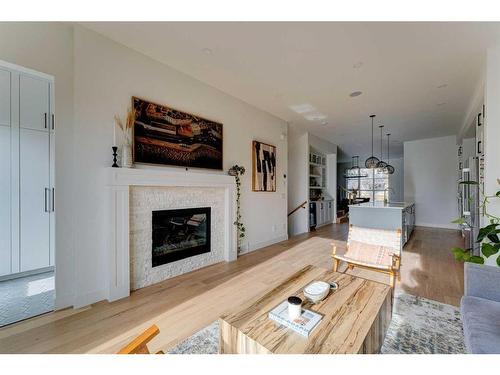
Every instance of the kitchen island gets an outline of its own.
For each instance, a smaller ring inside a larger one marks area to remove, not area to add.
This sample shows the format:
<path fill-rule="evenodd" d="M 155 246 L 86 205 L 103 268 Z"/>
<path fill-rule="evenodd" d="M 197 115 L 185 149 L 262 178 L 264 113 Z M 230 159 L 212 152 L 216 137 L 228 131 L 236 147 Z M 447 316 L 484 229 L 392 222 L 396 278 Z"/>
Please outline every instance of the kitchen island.
<path fill-rule="evenodd" d="M 401 238 L 403 246 L 408 240 L 413 230 L 415 221 L 415 204 L 412 202 L 394 202 L 390 203 L 378 202 L 369 202 L 365 203 L 349 205 L 349 223 L 356 226 L 368 228 L 395 230 L 399 229 L 403 232 Z"/>

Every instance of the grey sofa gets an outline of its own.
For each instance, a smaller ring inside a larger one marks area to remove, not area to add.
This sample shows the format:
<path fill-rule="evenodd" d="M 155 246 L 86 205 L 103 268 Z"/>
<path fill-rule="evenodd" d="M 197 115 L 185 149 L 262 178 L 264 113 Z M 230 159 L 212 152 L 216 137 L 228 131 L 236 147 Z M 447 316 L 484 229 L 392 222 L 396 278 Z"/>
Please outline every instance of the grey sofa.
<path fill-rule="evenodd" d="M 470 263 L 465 263 L 465 294 L 462 298 L 461 303 L 461 311 L 466 347 L 469 353 L 479 354 L 496 353 L 500 353 L 500 267 L 487 266 Z"/>

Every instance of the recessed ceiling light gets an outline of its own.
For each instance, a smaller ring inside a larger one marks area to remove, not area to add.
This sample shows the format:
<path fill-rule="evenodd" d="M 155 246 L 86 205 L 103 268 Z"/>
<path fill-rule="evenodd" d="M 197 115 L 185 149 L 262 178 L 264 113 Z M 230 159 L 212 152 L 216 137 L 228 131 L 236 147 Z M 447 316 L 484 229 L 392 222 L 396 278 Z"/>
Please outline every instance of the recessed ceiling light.
<path fill-rule="evenodd" d="M 213 52 L 213 50 L 209 48 L 204 48 L 203 47 L 202 52 L 207 55 L 211 55 Z"/>
<path fill-rule="evenodd" d="M 445 88 L 449 85 L 446 84 L 442 84 L 436 87 L 439 89 L 444 88 Z"/>
<path fill-rule="evenodd" d="M 360 91 L 355 91 L 351 93 L 348 95 L 351 97 L 356 97 L 361 95 L 363 93 Z"/>
<path fill-rule="evenodd" d="M 363 62 L 359 61 L 361 62 L 358 62 L 354 64 L 353 63 L 353 68 L 356 69 L 358 69 L 362 67 L 363 66 Z"/>
<path fill-rule="evenodd" d="M 441 102 L 443 103 L 438 103 L 437 106 L 442 106 L 446 104 L 446 102 Z"/>
<path fill-rule="evenodd" d="M 328 123 L 328 121 L 322 121 L 321 124 L 323 125 L 327 125 Z"/>
<path fill-rule="evenodd" d="M 311 112 L 317 110 L 310 104 L 306 103 L 304 104 L 292 105 L 288 107 L 291 109 L 295 112 L 301 114 Z"/>
<path fill-rule="evenodd" d="M 306 120 L 311 121 L 325 121 L 327 117 L 324 115 L 318 112 L 312 112 L 314 113 L 305 114 L 304 117 Z"/>

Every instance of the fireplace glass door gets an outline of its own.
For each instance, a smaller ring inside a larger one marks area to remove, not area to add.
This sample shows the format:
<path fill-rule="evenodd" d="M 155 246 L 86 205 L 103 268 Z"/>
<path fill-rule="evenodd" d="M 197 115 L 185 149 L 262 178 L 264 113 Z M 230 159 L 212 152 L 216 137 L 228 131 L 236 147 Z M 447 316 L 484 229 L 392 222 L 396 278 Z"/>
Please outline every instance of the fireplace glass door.
<path fill-rule="evenodd" d="M 203 207 L 198 208 L 152 211 L 152 266 L 155 267 L 164 264 L 176 261 L 211 251 L 210 235 L 211 229 L 211 207 Z"/>

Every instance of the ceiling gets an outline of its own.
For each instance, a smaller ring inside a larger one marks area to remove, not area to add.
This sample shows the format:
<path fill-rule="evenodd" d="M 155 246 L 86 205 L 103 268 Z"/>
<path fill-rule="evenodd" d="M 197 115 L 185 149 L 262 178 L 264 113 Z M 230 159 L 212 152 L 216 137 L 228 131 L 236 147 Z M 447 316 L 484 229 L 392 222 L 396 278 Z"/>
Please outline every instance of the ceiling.
<path fill-rule="evenodd" d="M 304 125 L 310 132 L 339 145 L 344 160 L 352 155 L 370 153 L 370 114 L 377 114 L 375 125 L 384 124 L 384 133 L 391 132 L 391 155 L 402 155 L 402 141 L 457 134 L 463 124 L 469 104 L 481 76 L 488 47 L 500 42 L 500 23 L 357 22 L 272 22 L 268 23 L 204 22 L 101 22 L 82 25 L 185 73 L 293 124 Z M 375 127 L 375 151 L 379 155 L 379 129 Z M 361 95 L 353 98 L 348 95 L 355 91 L 362 91 Z"/>

